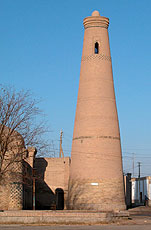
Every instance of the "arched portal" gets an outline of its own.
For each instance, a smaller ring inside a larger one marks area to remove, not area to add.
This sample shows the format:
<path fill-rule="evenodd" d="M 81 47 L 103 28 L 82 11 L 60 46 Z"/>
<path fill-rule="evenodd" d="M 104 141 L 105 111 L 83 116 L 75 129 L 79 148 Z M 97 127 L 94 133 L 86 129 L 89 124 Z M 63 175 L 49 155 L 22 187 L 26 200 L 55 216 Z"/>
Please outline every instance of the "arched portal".
<path fill-rule="evenodd" d="M 63 210 L 64 208 L 64 190 L 62 188 L 58 188 L 55 190 L 56 200 L 56 210 Z"/>

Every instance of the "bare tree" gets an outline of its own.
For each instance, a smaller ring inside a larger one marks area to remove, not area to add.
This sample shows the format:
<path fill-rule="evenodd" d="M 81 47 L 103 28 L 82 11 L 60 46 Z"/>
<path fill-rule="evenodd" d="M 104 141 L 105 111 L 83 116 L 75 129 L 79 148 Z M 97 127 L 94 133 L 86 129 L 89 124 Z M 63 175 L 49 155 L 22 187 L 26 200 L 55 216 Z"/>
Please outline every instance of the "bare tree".
<path fill-rule="evenodd" d="M 32 146 L 36 147 L 39 153 L 45 152 L 49 145 L 48 144 L 45 138 L 45 134 L 48 130 L 46 124 L 42 121 L 43 119 L 42 113 L 38 107 L 38 102 L 34 99 L 32 97 L 29 91 L 23 91 L 16 92 L 13 88 L 0 86 L 0 182 L 4 178 L 6 174 L 15 173 L 15 169 L 17 165 L 19 166 L 18 162 L 20 162 L 26 157 L 27 151 L 27 147 Z"/>

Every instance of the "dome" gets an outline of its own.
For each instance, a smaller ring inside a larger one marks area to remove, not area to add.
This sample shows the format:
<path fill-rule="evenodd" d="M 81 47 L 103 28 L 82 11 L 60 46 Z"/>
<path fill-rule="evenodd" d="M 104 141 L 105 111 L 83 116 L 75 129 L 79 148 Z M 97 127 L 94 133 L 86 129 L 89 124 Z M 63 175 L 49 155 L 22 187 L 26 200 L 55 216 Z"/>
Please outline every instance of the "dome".
<path fill-rule="evenodd" d="M 99 11 L 96 10 L 92 12 L 92 16 L 100 16 L 100 15 Z"/>

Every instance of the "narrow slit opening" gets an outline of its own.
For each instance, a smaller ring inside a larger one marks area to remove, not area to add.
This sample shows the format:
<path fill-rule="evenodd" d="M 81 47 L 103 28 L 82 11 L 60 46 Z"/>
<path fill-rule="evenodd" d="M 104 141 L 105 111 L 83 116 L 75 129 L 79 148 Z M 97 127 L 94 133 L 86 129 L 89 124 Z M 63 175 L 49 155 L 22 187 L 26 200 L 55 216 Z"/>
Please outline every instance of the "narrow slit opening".
<path fill-rule="evenodd" d="M 97 41 L 95 44 L 95 54 L 98 54 L 99 52 L 99 45 Z"/>

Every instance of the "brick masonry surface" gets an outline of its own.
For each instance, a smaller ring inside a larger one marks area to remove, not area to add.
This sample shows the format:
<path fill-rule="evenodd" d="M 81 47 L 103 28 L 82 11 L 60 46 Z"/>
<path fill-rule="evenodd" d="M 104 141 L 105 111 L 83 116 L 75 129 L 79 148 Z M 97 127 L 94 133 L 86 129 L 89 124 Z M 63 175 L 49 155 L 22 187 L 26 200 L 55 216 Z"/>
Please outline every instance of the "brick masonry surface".
<path fill-rule="evenodd" d="M 94 11 L 90 17 L 85 18 L 83 23 L 85 28 L 84 37 L 80 76 L 76 113 L 75 120 L 71 156 L 71 161 L 69 187 L 68 208 L 73 209 L 82 209 L 102 211 L 125 210 L 122 161 L 121 153 L 120 134 L 114 89 L 111 58 L 108 33 L 109 18 L 100 16 L 99 11 Z"/>

